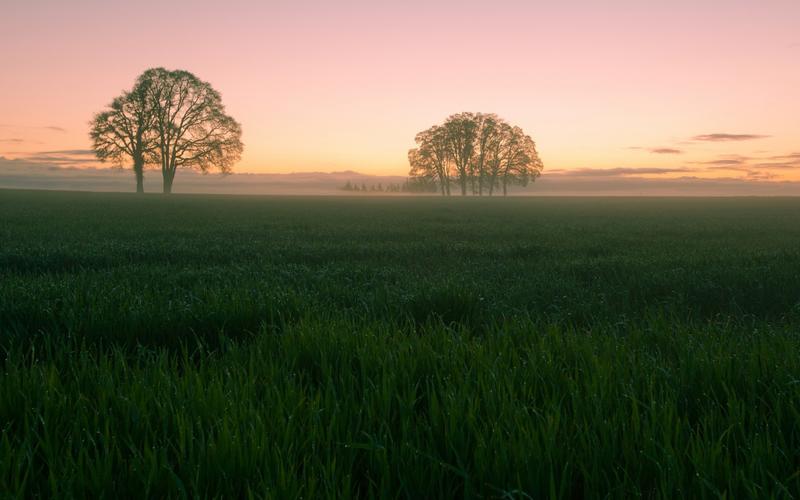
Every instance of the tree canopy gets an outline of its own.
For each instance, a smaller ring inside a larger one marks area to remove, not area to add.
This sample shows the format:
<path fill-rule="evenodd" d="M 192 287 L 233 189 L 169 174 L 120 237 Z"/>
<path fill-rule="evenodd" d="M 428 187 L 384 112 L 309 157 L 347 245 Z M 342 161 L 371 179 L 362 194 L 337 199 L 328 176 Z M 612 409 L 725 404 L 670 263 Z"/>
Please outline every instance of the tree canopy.
<path fill-rule="evenodd" d="M 154 116 L 154 129 L 164 181 L 164 193 L 170 193 L 177 168 L 192 168 L 205 172 L 215 168 L 224 173 L 229 173 L 234 163 L 239 160 L 243 149 L 240 125 L 226 113 L 219 93 L 208 84 L 187 71 L 170 71 L 163 68 L 149 69 L 140 76 L 136 86 L 144 88 Z"/>
<path fill-rule="evenodd" d="M 410 176 L 430 180 L 437 184 L 439 192 L 443 195 L 451 195 L 451 185 L 455 183 L 460 189 L 462 195 L 493 195 L 496 189 L 501 188 L 504 195 L 508 194 L 508 187 L 515 184 L 524 186 L 533 181 L 541 174 L 543 164 L 537 153 L 535 142 L 518 127 L 510 125 L 494 114 L 472 113 L 453 114 L 441 125 L 435 125 L 417 134 L 415 140 L 417 147 L 409 151 Z"/>
<path fill-rule="evenodd" d="M 116 98 L 108 109 L 95 116 L 90 133 L 96 154 L 101 161 L 112 160 L 120 164 L 130 156 L 137 178 L 137 192 L 142 192 L 143 171 L 145 164 L 160 165 L 163 179 L 163 193 L 171 193 L 177 168 L 190 168 L 205 172 L 215 169 L 228 174 L 243 151 L 240 125 L 226 113 L 219 93 L 208 84 L 187 71 L 155 68 L 146 71 L 137 80 L 133 89 Z"/>
<path fill-rule="evenodd" d="M 135 89 L 114 99 L 106 110 L 95 115 L 91 123 L 90 136 L 95 153 L 100 161 L 111 161 L 121 167 L 129 157 L 133 164 L 138 193 L 144 193 L 143 181 L 145 163 L 155 160 L 156 146 L 153 130 L 153 114 L 147 100 L 146 85 L 138 85 Z"/>

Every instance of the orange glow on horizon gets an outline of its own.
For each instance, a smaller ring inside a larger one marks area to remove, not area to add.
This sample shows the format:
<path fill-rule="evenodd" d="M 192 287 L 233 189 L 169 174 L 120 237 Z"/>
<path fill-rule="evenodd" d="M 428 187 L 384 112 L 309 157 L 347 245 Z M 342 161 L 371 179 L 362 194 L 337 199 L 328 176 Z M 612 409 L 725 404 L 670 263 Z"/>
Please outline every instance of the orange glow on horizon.
<path fill-rule="evenodd" d="M 0 28 L 1 66 L 5 70 L 0 95 L 0 157 L 29 158 L 48 153 L 89 149 L 87 122 L 149 66 L 188 69 L 220 90 L 228 111 L 243 125 L 245 153 L 233 172 L 297 172 L 353 170 L 373 174 L 406 175 L 408 168 L 406 154 L 417 132 L 460 111 L 494 112 L 534 137 L 547 172 L 621 168 L 674 169 L 654 177 L 729 177 L 768 180 L 800 180 L 800 114 L 800 70 L 799 3 L 794 0 L 678 2 L 657 5 L 621 0 L 601 4 L 585 1 L 550 3 L 502 1 L 489 4 L 442 2 L 433 5 L 420 1 L 388 5 L 354 0 L 337 5 L 309 2 L 227 2 L 224 10 L 209 1 L 194 2 L 194 9 L 147 0 L 135 11 L 96 0 L 69 5 L 51 0 L 12 0 Z M 146 12 L 157 6 L 165 13 L 154 20 Z M 126 23 L 108 22 L 124 15 Z M 741 137 L 712 139 L 717 134 Z M 142 23 L 148 36 L 140 36 Z"/>

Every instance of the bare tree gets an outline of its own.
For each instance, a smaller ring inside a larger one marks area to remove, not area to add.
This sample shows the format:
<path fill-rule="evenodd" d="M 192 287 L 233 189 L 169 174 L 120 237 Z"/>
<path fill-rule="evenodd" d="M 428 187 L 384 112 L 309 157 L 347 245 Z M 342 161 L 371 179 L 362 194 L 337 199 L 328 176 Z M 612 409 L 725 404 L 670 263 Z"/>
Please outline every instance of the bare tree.
<path fill-rule="evenodd" d="M 187 71 L 170 71 L 163 68 L 155 68 L 145 71 L 139 78 L 135 87 L 143 89 L 154 118 L 153 127 L 163 178 L 163 190 L 165 194 L 171 193 L 175 175 L 178 168 L 195 169 L 205 173 L 214 168 L 223 173 L 229 173 L 233 165 L 240 157 L 243 150 L 240 125 L 226 113 L 219 93 L 208 84 Z"/>
<path fill-rule="evenodd" d="M 91 123 L 90 136 L 95 154 L 100 161 L 111 161 L 121 167 L 128 157 L 133 161 L 133 168 L 136 178 L 136 193 L 144 193 L 143 181 L 145 164 L 157 160 L 157 150 L 152 129 L 154 120 L 152 112 L 147 102 L 146 85 L 142 84 L 114 99 L 108 109 L 95 115 Z"/>

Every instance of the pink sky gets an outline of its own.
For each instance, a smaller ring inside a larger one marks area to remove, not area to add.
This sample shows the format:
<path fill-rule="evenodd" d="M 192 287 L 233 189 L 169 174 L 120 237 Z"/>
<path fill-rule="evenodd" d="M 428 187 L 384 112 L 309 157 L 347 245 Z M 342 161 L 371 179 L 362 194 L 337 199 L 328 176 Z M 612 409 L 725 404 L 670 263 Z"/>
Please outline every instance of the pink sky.
<path fill-rule="evenodd" d="M 146 1 L 113 3 L 106 1 L 4 0 L 0 20 L 0 157 L 13 158 L 47 157 L 38 153 L 88 149 L 87 122 L 148 67 L 186 68 L 221 91 L 228 110 L 244 127 L 245 153 L 235 172 L 271 172 L 355 170 L 367 173 L 404 175 L 408 170 L 406 156 L 416 132 L 460 111 L 494 112 L 527 131 L 537 142 L 547 172 L 583 169 L 643 169 L 642 175 L 800 179 L 800 0 L 608 1 L 346 2 Z"/>

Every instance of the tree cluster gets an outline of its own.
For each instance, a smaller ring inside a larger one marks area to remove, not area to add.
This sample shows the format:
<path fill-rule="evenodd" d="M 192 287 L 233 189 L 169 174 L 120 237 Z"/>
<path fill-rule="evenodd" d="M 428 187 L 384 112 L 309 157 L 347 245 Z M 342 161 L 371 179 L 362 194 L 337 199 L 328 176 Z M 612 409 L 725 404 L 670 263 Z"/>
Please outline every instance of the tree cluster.
<path fill-rule="evenodd" d="M 435 183 L 442 196 L 449 196 L 453 185 L 460 189 L 461 195 L 493 195 L 496 189 L 502 188 L 503 195 L 507 194 L 509 185 L 527 185 L 540 175 L 543 165 L 536 150 L 535 142 L 518 127 L 510 125 L 494 114 L 472 113 L 460 113 L 450 116 L 442 125 L 436 125 L 417 134 L 415 140 L 417 147 L 409 151 L 410 174 L 413 178 L 426 179 Z"/>
<path fill-rule="evenodd" d="M 388 183 L 385 185 L 382 183 L 367 185 L 363 182 L 360 184 L 347 181 L 340 189 L 344 191 L 352 192 L 373 193 L 406 193 L 413 194 L 436 193 L 438 189 L 437 185 L 431 180 L 426 178 L 418 177 L 416 178 L 408 178 L 402 183 Z"/>
<path fill-rule="evenodd" d="M 240 158 L 243 148 L 240 125 L 226 113 L 219 93 L 208 84 L 187 71 L 152 68 L 138 77 L 133 88 L 113 100 L 108 109 L 96 115 L 91 123 L 90 135 L 96 155 L 102 161 L 112 161 L 121 165 L 130 157 L 136 177 L 138 193 L 143 192 L 144 168 L 148 165 L 160 167 L 163 180 L 163 193 L 171 193 L 177 168 L 195 169 L 205 173 L 215 168 L 223 173 L 229 173 L 234 163 Z"/>

